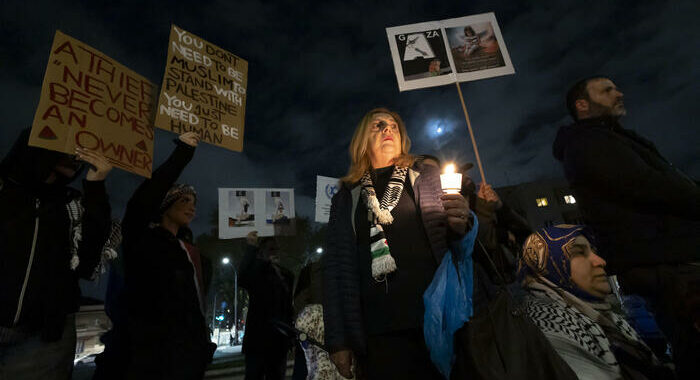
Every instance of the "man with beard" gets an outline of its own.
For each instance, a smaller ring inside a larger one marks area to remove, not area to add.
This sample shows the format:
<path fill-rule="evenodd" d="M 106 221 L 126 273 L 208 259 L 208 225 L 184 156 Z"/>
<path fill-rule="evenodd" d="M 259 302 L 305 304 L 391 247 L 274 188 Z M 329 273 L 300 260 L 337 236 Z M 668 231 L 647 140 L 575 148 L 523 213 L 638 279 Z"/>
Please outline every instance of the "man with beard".
<path fill-rule="evenodd" d="M 618 274 L 623 291 L 646 297 L 660 327 L 671 343 L 673 355 L 680 379 L 696 376 L 699 368 L 700 344 L 700 187 L 663 157 L 652 142 L 621 126 L 619 119 L 626 114 L 622 93 L 611 80 L 605 77 L 592 77 L 576 82 L 567 95 L 567 106 L 575 122 L 560 129 L 553 147 L 553 154 L 562 164 L 567 178 L 575 193 L 577 202 L 586 221 L 594 229 L 597 247 L 608 263 L 612 274 Z"/>

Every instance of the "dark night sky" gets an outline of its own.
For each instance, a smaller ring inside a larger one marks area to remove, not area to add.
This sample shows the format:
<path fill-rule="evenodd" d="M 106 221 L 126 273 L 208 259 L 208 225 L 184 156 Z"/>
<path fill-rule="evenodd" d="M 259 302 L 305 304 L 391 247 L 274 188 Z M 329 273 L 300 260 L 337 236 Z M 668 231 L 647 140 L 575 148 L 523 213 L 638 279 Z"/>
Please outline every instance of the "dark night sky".
<path fill-rule="evenodd" d="M 700 90 L 700 27 L 696 19 L 700 12 L 697 0 L 675 1 L 408 1 L 324 1 L 313 4 L 300 1 L 198 1 L 196 6 L 185 2 L 120 1 L 40 1 L 2 1 L 0 16 L 0 97 L 4 119 L 0 134 L 0 156 L 6 153 L 20 130 L 32 123 L 49 51 L 56 28 L 90 45 L 158 84 L 162 79 L 171 22 L 249 61 L 244 153 L 237 153 L 202 144 L 180 180 L 195 185 L 200 194 L 199 217 L 192 223 L 195 233 L 207 232 L 207 215 L 217 208 L 217 187 L 295 187 L 298 214 L 314 216 L 315 175 L 343 176 L 349 164 L 347 147 L 356 123 L 367 110 L 381 104 L 397 110 L 405 120 L 414 145 L 412 151 L 465 162 L 474 160 L 455 85 L 399 93 L 384 28 L 493 11 L 496 15 L 517 74 L 462 84 L 488 180 L 496 186 L 563 176 L 551 153 L 551 146 L 557 127 L 570 122 L 562 100 L 568 87 L 575 79 L 593 74 L 609 75 L 625 93 L 628 112 L 624 124 L 654 141 L 665 156 L 691 176 L 700 178 L 700 159 L 697 146 L 700 138 L 696 115 Z M 122 216 L 123 206 L 142 178 L 115 169 L 107 181 L 115 216 Z M 173 134 L 158 130 L 155 143 L 155 166 L 171 152 Z M 431 134 L 438 123 L 448 131 L 440 137 Z"/>

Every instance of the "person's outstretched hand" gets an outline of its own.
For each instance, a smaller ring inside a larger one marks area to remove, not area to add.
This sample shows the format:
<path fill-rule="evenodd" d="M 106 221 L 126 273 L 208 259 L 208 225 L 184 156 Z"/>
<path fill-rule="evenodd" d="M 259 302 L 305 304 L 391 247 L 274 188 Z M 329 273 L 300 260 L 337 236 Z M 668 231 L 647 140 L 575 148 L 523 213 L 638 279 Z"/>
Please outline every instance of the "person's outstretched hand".
<path fill-rule="evenodd" d="M 95 151 L 81 148 L 76 148 L 76 154 L 78 159 L 91 165 L 87 173 L 86 178 L 89 181 L 101 181 L 105 179 L 114 166 L 101 154 Z"/>
<path fill-rule="evenodd" d="M 353 377 L 352 368 L 353 356 L 351 350 L 341 350 L 330 355 L 330 359 L 336 367 L 339 373 L 344 377 L 349 379 Z"/>
<path fill-rule="evenodd" d="M 187 132 L 179 136 L 179 140 L 190 146 L 195 147 L 197 146 L 200 139 L 200 137 L 197 133 L 193 132 Z"/>
<path fill-rule="evenodd" d="M 502 202 L 500 198 L 493 188 L 489 184 L 485 183 L 481 183 L 477 192 L 477 196 L 487 202 L 494 202 L 497 204 L 497 208 L 500 208 L 502 206 Z"/>

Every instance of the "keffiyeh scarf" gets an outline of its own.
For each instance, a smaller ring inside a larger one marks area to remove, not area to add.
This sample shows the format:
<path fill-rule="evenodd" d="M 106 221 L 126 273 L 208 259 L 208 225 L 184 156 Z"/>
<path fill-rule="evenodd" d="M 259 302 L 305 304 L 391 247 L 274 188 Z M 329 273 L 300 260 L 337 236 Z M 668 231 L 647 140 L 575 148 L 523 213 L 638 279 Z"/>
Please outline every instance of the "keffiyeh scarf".
<path fill-rule="evenodd" d="M 375 280 L 380 281 L 388 274 L 395 271 L 397 269 L 395 261 L 391 254 L 383 229 L 381 225 L 387 225 L 393 223 L 393 218 L 391 212 L 398 202 L 403 190 L 408 170 L 407 167 L 395 166 L 380 203 L 377 197 L 370 171 L 365 172 L 360 181 L 362 188 L 362 194 L 369 211 L 371 212 L 370 229 L 370 248 L 372 260 L 371 267 L 372 275 Z"/>
<path fill-rule="evenodd" d="M 79 246 L 83 238 L 82 234 L 83 218 L 85 212 L 85 208 L 82 204 L 82 198 L 77 198 L 70 201 L 66 206 L 68 212 L 70 223 L 70 236 L 71 244 L 70 248 L 72 256 L 70 266 L 72 270 L 76 270 L 80 263 L 78 252 Z M 118 256 L 117 249 L 120 244 L 122 239 L 121 230 L 121 225 L 117 220 L 113 220 L 110 227 L 110 233 L 105 243 L 102 248 L 101 257 L 100 261 L 93 272 L 92 279 L 96 279 L 101 274 L 105 272 L 106 265 L 107 261 L 112 260 Z"/>

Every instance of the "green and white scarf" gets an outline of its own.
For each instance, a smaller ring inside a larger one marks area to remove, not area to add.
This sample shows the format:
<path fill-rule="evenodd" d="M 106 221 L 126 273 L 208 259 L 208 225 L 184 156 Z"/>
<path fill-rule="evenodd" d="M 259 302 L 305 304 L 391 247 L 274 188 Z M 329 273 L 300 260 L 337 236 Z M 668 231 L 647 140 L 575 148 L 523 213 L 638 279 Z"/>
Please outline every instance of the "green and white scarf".
<path fill-rule="evenodd" d="M 388 274 L 395 271 L 397 268 L 394 258 L 391 256 L 389 247 L 381 224 L 387 225 L 393 223 L 393 217 L 390 213 L 397 204 L 402 193 L 408 170 L 408 167 L 403 167 L 395 166 L 390 179 L 384 192 L 381 202 L 377 199 L 376 192 L 372 180 L 370 171 L 365 172 L 361 179 L 362 193 L 369 211 L 372 213 L 370 223 L 370 248 L 372 260 L 371 267 L 372 275 L 375 280 L 380 281 Z"/>

